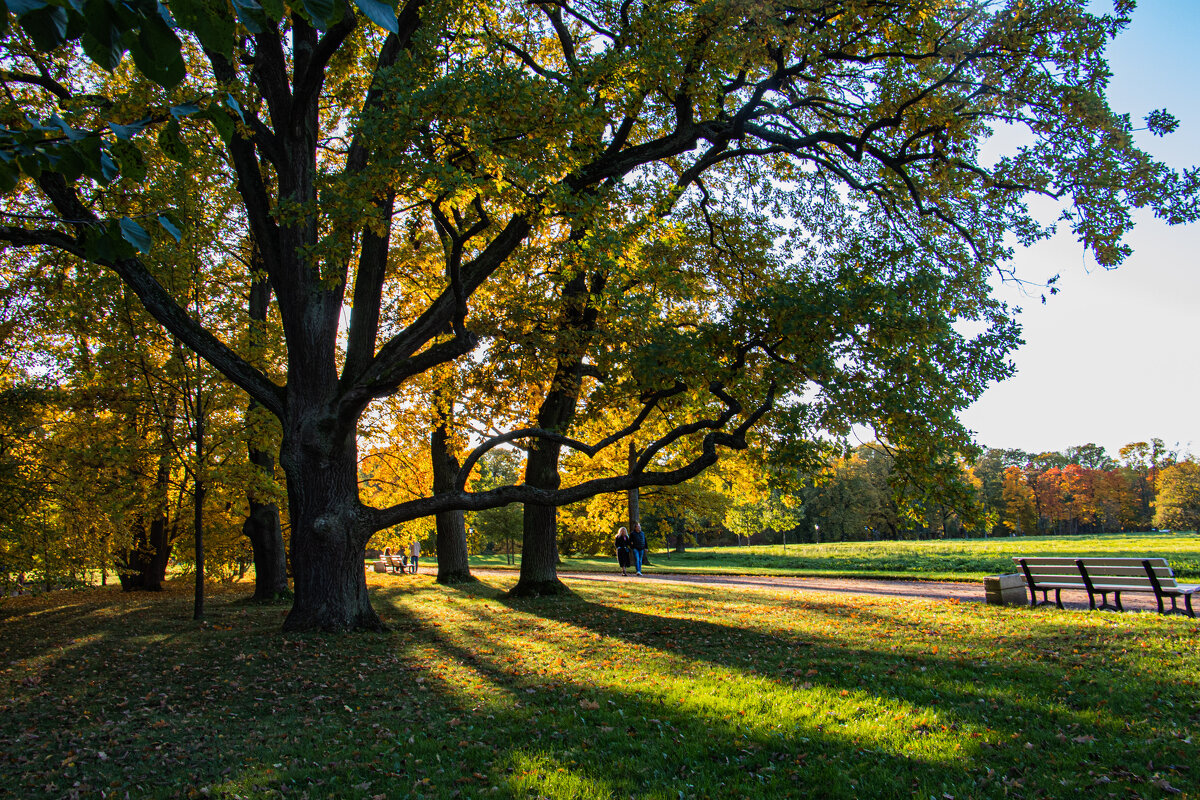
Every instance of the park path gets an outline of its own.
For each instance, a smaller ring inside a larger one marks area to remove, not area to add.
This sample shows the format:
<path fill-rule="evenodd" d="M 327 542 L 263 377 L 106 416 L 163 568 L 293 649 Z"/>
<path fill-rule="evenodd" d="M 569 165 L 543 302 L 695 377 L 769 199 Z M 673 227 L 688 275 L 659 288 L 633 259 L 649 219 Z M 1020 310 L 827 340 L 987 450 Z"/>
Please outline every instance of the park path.
<path fill-rule="evenodd" d="M 721 586 L 726 588 L 766 591 L 791 591 L 862 596 L 885 596 L 927 601 L 985 602 L 982 582 L 948 582 L 839 578 L 696 574 L 646 572 L 640 577 L 633 575 L 623 576 L 618 572 L 561 572 L 557 575 L 565 581 L 618 582 L 641 582 Z M 1126 610 L 1156 611 L 1154 596 L 1130 593 L 1121 598 Z M 1088 609 L 1088 598 L 1085 591 L 1063 591 L 1063 603 L 1067 608 Z M 472 570 L 477 574 L 489 573 L 504 574 L 508 570 Z"/>

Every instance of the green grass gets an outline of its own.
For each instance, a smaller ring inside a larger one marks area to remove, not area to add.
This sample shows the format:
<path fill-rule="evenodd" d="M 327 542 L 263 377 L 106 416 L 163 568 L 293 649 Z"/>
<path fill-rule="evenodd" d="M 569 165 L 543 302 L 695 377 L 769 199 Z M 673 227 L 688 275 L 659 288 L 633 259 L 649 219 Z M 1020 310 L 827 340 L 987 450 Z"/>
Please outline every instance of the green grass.
<path fill-rule="evenodd" d="M 861 577 L 977 581 L 985 576 L 1016 571 L 1012 556 L 1055 555 L 1147 556 L 1167 557 L 1180 581 L 1200 582 L 1200 536 L 1188 532 L 1085 535 L 1064 537 L 1016 537 L 912 541 L 889 541 L 788 545 L 785 554 L 783 546 L 690 548 L 685 554 L 671 554 L 670 559 L 661 550 L 652 552 L 653 571 L 688 573 Z M 615 557 L 563 558 L 562 571 L 614 571 Z M 473 567 L 506 568 L 504 556 L 472 557 Z"/>
<path fill-rule="evenodd" d="M 192 623 L 187 585 L 157 596 L 90 589 L 8 600 L 0 609 L 0 794 L 16 797 L 293 797 L 549 798 L 1012 797 L 1200 797 L 1196 741 L 1200 728 L 1200 623 L 1184 618 L 750 591 L 647 583 L 579 584 L 570 598 L 512 602 L 503 595 L 512 575 L 463 589 L 439 587 L 428 577 L 367 574 L 376 607 L 393 630 L 385 634 L 338 636 L 279 634 L 284 608 L 238 604 L 232 590 L 215 591 L 207 624 Z"/>

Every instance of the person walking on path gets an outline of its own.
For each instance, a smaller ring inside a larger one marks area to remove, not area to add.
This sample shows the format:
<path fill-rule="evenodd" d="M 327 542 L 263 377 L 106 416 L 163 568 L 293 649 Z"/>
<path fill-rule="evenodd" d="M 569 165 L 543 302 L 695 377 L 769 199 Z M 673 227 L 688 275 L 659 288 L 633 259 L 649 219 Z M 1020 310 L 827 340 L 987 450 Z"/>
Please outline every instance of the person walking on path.
<path fill-rule="evenodd" d="M 410 554 L 411 572 L 416 575 L 418 568 L 418 563 L 421 550 L 419 541 L 414 539 L 409 546 Z"/>
<path fill-rule="evenodd" d="M 642 576 L 642 567 L 645 557 L 647 546 L 647 541 L 639 523 L 635 523 L 633 531 L 630 535 L 630 542 L 633 550 L 634 562 L 637 576 Z"/>
<path fill-rule="evenodd" d="M 618 563 L 623 576 L 627 575 L 627 569 L 630 565 L 630 540 L 626 527 L 620 527 L 615 538 L 615 545 Z"/>

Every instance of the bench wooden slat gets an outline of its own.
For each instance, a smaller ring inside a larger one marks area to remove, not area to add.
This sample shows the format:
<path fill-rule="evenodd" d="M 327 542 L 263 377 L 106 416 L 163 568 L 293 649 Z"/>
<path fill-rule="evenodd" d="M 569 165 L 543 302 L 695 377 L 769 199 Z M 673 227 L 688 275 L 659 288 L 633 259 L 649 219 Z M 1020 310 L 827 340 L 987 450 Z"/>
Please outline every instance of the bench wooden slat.
<path fill-rule="evenodd" d="M 1040 557 L 1014 557 L 1014 560 L 1022 560 L 1031 567 L 1038 566 L 1050 566 L 1073 565 L 1077 559 L 1083 560 L 1089 566 L 1125 566 L 1142 568 L 1142 561 L 1149 561 L 1151 566 L 1170 569 L 1166 559 L 1161 557 L 1140 559 L 1139 558 L 1076 556 L 1072 557 Z"/>
<path fill-rule="evenodd" d="M 1099 569 L 1085 563 L 1085 567 L 1090 576 L 1107 577 L 1123 580 L 1128 579 L 1144 581 L 1150 580 L 1147 572 L 1143 570 L 1139 573 L 1125 570 L 1118 571 Z M 1064 568 L 1051 570 L 1030 568 L 1028 572 L 1036 577 L 1043 577 L 1047 579 L 1053 579 L 1057 577 L 1068 578 L 1079 578 L 1080 574 L 1078 568 L 1068 569 Z M 1154 570 L 1155 577 L 1160 580 L 1169 580 L 1174 578 L 1173 573 L 1169 571 Z"/>
<path fill-rule="evenodd" d="M 1085 565 L 1090 574 L 1098 574 L 1118 576 L 1132 576 L 1146 578 L 1147 574 L 1146 569 L 1139 567 L 1099 567 L 1084 561 Z M 1052 576 L 1057 575 L 1079 575 L 1078 567 L 1073 563 L 1068 565 L 1050 567 L 1029 565 L 1029 569 L 1032 574 Z M 1156 576 L 1162 578 L 1173 577 L 1173 572 L 1168 568 L 1152 568 Z"/>

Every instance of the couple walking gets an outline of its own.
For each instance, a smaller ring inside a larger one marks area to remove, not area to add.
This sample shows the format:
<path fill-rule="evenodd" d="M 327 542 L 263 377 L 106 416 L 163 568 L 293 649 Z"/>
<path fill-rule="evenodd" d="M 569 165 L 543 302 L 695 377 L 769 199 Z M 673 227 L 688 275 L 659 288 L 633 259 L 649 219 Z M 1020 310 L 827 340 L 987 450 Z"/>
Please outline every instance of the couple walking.
<path fill-rule="evenodd" d="M 620 527 L 615 538 L 615 545 L 619 564 L 623 575 L 627 575 L 626 569 L 630 566 L 631 550 L 637 576 L 642 576 L 642 567 L 647 549 L 647 541 L 639 523 L 635 523 L 633 533 L 629 533 L 625 527 Z"/>

